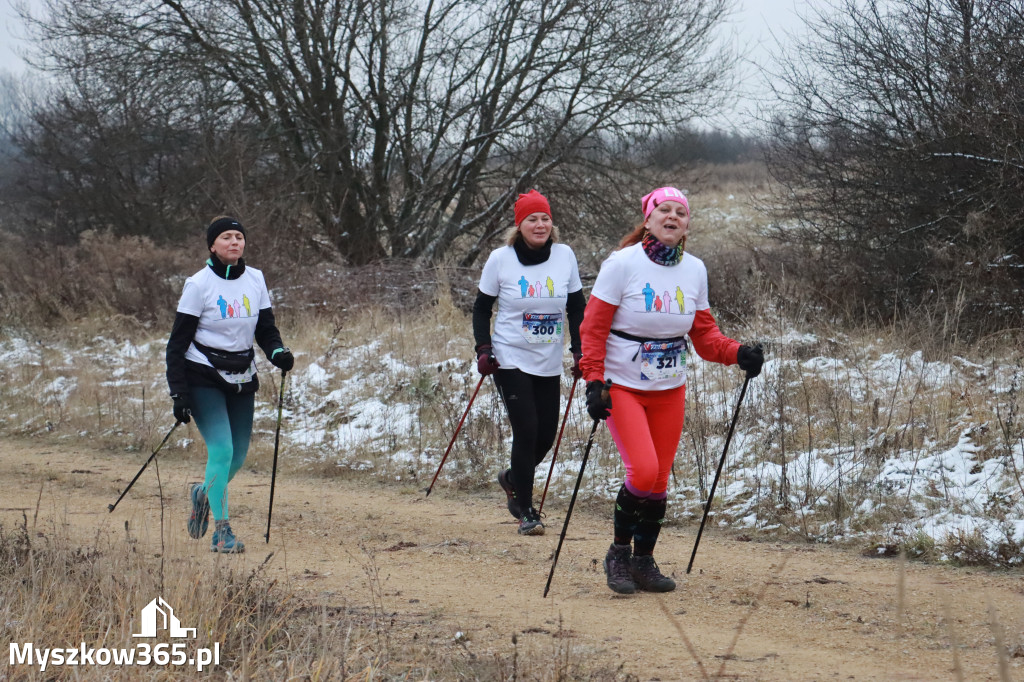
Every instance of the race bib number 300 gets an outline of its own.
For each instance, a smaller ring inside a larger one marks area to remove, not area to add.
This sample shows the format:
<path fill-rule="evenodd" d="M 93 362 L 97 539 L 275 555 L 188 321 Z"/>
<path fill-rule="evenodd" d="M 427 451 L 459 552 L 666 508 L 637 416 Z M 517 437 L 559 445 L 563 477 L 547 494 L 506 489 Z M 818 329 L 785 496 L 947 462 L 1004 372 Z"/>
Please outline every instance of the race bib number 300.
<path fill-rule="evenodd" d="M 644 342 L 641 351 L 641 380 L 658 380 L 685 377 L 686 351 L 685 340 L 667 342 Z"/>
<path fill-rule="evenodd" d="M 522 333 L 527 343 L 561 343 L 563 330 L 562 313 L 523 313 Z"/>

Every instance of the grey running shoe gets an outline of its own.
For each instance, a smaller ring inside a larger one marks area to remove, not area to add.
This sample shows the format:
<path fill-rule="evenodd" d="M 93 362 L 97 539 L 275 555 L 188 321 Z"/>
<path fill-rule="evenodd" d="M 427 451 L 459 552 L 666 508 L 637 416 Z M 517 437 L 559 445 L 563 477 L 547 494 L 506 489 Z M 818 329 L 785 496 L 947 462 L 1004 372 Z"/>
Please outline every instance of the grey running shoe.
<path fill-rule="evenodd" d="M 641 590 L 651 592 L 666 592 L 673 591 L 676 587 L 675 581 L 661 573 L 652 555 L 634 555 L 630 561 L 630 572 L 637 587 Z"/>
<path fill-rule="evenodd" d="M 208 529 L 210 506 L 203 484 L 199 483 L 192 483 L 190 490 L 191 511 L 187 526 L 190 537 L 197 539 L 204 537 Z"/>
<path fill-rule="evenodd" d="M 523 513 L 517 532 L 521 535 L 539 536 L 544 534 L 545 529 L 536 510 L 531 507 Z"/>
<path fill-rule="evenodd" d="M 516 499 L 514 487 L 509 479 L 510 470 L 504 470 L 498 474 L 497 479 L 499 485 L 503 490 L 507 497 L 507 508 L 511 515 L 518 520 L 522 518 L 522 513 Z"/>
<path fill-rule="evenodd" d="M 211 551 L 222 553 L 243 553 L 245 548 L 244 543 L 237 539 L 228 523 L 219 524 L 212 536 Z"/>
<path fill-rule="evenodd" d="M 620 594 L 632 594 L 638 591 L 630 570 L 631 558 L 631 547 L 627 545 L 621 545 L 611 544 L 604 560 L 604 567 L 606 574 L 608 587 L 613 591 Z"/>

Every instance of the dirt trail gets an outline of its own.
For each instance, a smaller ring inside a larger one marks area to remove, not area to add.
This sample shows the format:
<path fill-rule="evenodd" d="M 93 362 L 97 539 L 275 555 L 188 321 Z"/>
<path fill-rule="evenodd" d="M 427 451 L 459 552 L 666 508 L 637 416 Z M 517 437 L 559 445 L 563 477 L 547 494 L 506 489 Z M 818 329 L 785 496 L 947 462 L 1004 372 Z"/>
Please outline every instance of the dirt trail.
<path fill-rule="evenodd" d="M 700 680 L 701 674 L 684 641 L 688 638 L 708 673 L 715 674 L 724 663 L 724 677 L 748 680 L 955 680 L 944 604 L 950 604 L 965 680 L 1000 680 L 988 608 L 994 603 L 1009 646 L 1011 679 L 1024 681 L 1024 575 L 911 564 L 906 567 L 903 618 L 897 610 L 900 563 L 821 546 L 752 542 L 713 530 L 704 535 L 693 575 L 684 576 L 695 529 L 666 528 L 657 551 L 663 572 L 674 573 L 681 587 L 669 595 L 616 596 L 606 588 L 600 564 L 609 541 L 610 523 L 607 517 L 576 511 L 548 598 L 541 597 L 566 506 L 562 500 L 548 501 L 548 535 L 520 538 L 497 489 L 488 495 L 459 493 L 439 484 L 428 500 L 420 490 L 287 473 L 278 477 L 271 544 L 263 544 L 270 474 L 242 471 L 232 485 L 232 525 L 251 551 L 230 559 L 249 569 L 276 551 L 267 571 L 312 598 L 327 591 L 369 604 L 371 591 L 366 568 L 377 565 L 384 606 L 403 627 L 466 633 L 469 652 L 509 651 L 511 636 L 547 639 L 569 630 L 574 648 L 598 664 L 617 666 L 643 680 Z M 31 522 L 39 501 L 39 524 L 66 523 L 71 534 L 89 543 L 98 531 L 123 534 L 125 519 L 158 549 L 159 502 L 155 477 L 148 471 L 112 515 L 105 510 L 144 460 L 88 447 L 7 440 L 0 443 L 0 522 L 9 528 L 26 511 Z M 186 483 L 200 478 L 203 464 L 171 456 L 160 461 L 170 515 L 168 552 L 185 552 L 214 561 L 206 539 L 196 543 L 185 539 Z"/>

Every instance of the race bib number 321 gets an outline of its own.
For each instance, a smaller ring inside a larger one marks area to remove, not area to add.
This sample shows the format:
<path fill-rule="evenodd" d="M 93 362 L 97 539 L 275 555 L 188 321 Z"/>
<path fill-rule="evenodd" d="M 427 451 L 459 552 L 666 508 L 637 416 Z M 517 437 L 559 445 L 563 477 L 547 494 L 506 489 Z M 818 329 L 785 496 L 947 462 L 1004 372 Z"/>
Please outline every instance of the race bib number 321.
<path fill-rule="evenodd" d="M 685 340 L 667 342 L 644 342 L 641 351 L 641 380 L 658 380 L 675 378 L 681 376 L 685 377 L 686 353 L 686 347 Z"/>

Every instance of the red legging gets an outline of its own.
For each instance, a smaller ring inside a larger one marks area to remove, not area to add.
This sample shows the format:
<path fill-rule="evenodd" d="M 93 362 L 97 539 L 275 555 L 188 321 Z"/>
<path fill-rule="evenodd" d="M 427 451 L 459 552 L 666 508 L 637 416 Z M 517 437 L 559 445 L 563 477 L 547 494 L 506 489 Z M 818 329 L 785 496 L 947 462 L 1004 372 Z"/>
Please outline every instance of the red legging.
<path fill-rule="evenodd" d="M 608 427 L 619 451 L 626 469 L 625 487 L 637 497 L 664 497 L 667 490 L 671 469 L 680 440 L 684 421 L 685 399 L 685 385 L 673 389 L 658 391 L 643 391 L 615 386 L 611 388 L 611 413 L 607 421 Z"/>

